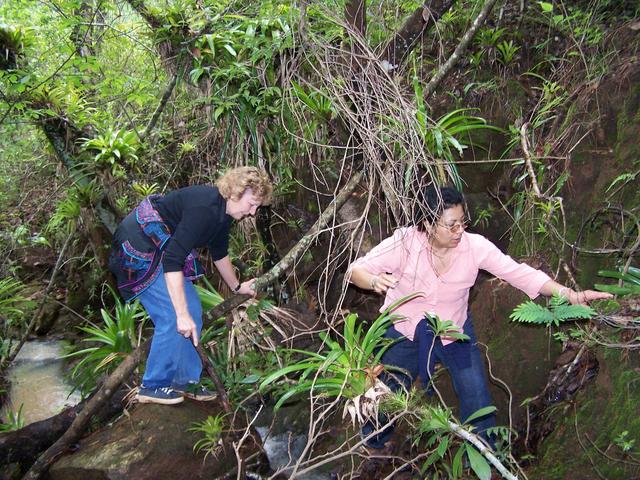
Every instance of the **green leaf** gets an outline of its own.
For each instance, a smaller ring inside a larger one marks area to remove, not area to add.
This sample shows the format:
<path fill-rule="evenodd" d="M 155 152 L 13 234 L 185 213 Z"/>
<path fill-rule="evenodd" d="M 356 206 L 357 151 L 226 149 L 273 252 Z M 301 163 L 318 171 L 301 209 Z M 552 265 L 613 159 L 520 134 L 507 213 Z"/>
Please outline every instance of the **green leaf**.
<path fill-rule="evenodd" d="M 233 46 L 229 44 L 225 44 L 224 47 L 233 57 L 237 57 L 237 53 Z"/>
<path fill-rule="evenodd" d="M 474 420 L 478 418 L 482 417 L 496 411 L 497 410 L 495 406 L 491 405 L 490 406 L 484 407 L 476 411 L 469 416 L 464 422 L 465 424 L 469 424 L 470 423 Z"/>
<path fill-rule="evenodd" d="M 551 13 L 553 10 L 553 4 L 548 2 L 538 1 L 537 3 L 539 4 L 543 13 Z"/>
<path fill-rule="evenodd" d="M 260 380 L 260 376 L 256 374 L 250 374 L 240 381 L 240 383 L 245 384 L 252 384 L 256 383 Z"/>
<path fill-rule="evenodd" d="M 470 444 L 466 444 L 466 450 L 472 469 L 480 480 L 491 480 L 491 470 L 489 465 L 484 457 Z"/>
<path fill-rule="evenodd" d="M 215 109 L 214 114 L 214 121 L 217 121 L 220 116 L 224 113 L 225 109 L 225 107 L 223 106 L 219 106 Z"/>
<path fill-rule="evenodd" d="M 446 436 L 441 439 L 441 440 L 437 448 L 437 453 L 441 459 L 442 458 L 443 458 L 449 444 L 449 438 L 450 437 Z"/>
<path fill-rule="evenodd" d="M 640 293 L 640 288 L 636 289 L 628 287 L 620 287 L 616 285 L 595 284 L 594 287 L 598 290 L 605 292 L 623 296 L 628 295 L 632 293 Z"/>
<path fill-rule="evenodd" d="M 461 446 L 456 453 L 454 457 L 452 466 L 453 468 L 453 474 L 454 478 L 458 478 L 461 474 L 463 469 L 462 466 L 462 458 L 465 451 L 465 449 Z"/>
<path fill-rule="evenodd" d="M 554 311 L 554 315 L 558 320 L 563 321 L 569 319 L 588 319 L 593 317 L 596 313 L 591 307 L 584 305 L 562 305 L 564 306 L 557 307 Z"/>

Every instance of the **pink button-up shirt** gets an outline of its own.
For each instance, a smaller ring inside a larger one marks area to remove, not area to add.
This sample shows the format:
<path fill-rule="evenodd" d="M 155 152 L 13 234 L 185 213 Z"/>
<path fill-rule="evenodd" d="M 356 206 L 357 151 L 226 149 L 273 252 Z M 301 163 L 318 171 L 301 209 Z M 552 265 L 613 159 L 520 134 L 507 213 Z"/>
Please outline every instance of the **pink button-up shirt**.
<path fill-rule="evenodd" d="M 452 264 L 446 273 L 439 275 L 434 271 L 431 260 L 431 249 L 425 234 L 414 227 L 397 229 L 392 236 L 384 240 L 363 257 L 356 260 L 352 265 L 363 267 L 372 274 L 389 273 L 399 279 L 397 286 L 387 291 L 381 312 L 403 297 L 418 292 L 420 296 L 397 307 L 393 312 L 405 318 L 396 321 L 394 325 L 397 331 L 412 340 L 416 326 L 426 313 L 435 314 L 442 320 L 451 320 L 461 329 L 467 317 L 469 290 L 475 283 L 479 270 L 483 269 L 504 280 L 533 298 L 537 297 L 542 286 L 551 279 L 548 275 L 525 264 L 516 262 L 510 257 L 504 254 L 490 241 L 481 235 L 464 232 L 460 242 L 454 249 L 454 256 Z M 443 338 L 442 343 L 447 344 L 454 340 Z"/>

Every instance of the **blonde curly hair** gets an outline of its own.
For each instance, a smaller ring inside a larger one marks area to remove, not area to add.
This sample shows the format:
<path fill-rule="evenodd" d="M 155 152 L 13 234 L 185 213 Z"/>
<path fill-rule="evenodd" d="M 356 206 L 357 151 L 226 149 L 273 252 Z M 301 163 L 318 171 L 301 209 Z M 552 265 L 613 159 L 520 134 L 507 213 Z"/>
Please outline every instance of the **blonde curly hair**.
<path fill-rule="evenodd" d="M 273 186 L 267 173 L 261 168 L 244 166 L 231 169 L 226 172 L 214 182 L 222 196 L 227 200 L 231 199 L 236 200 L 240 199 L 246 190 L 250 188 L 255 196 L 260 199 L 262 205 L 270 205 L 272 200 Z"/>

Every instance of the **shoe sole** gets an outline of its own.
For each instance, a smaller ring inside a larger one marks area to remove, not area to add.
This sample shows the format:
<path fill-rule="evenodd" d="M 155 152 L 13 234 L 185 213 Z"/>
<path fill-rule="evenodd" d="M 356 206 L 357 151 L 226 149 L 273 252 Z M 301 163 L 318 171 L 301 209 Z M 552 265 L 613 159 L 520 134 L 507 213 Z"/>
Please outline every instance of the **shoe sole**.
<path fill-rule="evenodd" d="M 180 397 L 172 399 L 163 399 L 141 395 L 136 395 L 136 399 L 138 403 L 153 403 L 165 405 L 172 405 L 184 402 L 184 397 Z"/>
<path fill-rule="evenodd" d="M 218 395 L 200 396 L 199 396 L 195 394 L 187 392 L 179 392 L 186 398 L 188 398 L 197 401 L 212 401 L 216 399 Z"/>

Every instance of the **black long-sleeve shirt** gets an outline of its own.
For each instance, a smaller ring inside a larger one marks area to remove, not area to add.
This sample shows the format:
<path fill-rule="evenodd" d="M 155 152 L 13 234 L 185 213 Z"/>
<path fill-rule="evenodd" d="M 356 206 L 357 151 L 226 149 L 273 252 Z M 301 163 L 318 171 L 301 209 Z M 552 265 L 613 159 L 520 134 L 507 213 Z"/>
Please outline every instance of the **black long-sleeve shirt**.
<path fill-rule="evenodd" d="M 205 185 L 196 185 L 179 189 L 152 201 L 154 206 L 169 228 L 172 234 L 164 249 L 163 268 L 165 272 L 182 271 L 185 259 L 192 249 L 207 246 L 213 260 L 220 260 L 228 254 L 229 231 L 232 218 L 226 214 L 226 201 L 220 194 L 217 187 Z"/>

